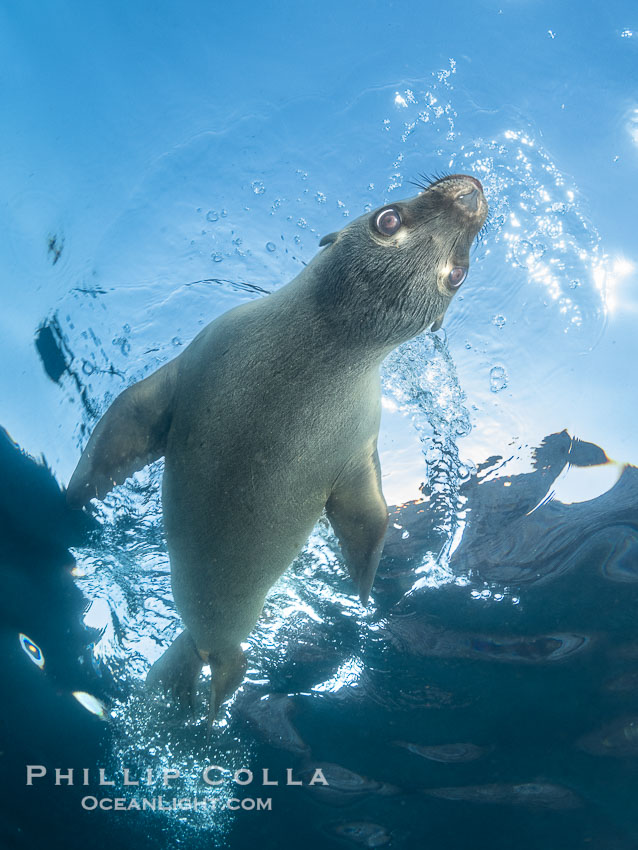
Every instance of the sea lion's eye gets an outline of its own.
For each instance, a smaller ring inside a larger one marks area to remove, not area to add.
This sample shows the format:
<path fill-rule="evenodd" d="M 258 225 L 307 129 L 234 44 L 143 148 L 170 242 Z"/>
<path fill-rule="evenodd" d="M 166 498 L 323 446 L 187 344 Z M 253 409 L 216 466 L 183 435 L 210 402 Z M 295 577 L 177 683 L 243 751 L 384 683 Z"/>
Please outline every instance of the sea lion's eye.
<path fill-rule="evenodd" d="M 387 236 L 391 236 L 395 234 L 401 226 L 402 224 L 401 218 L 399 212 L 393 208 L 389 208 L 380 212 L 375 219 L 375 227 L 380 234 Z"/>
<path fill-rule="evenodd" d="M 467 268 L 461 267 L 454 267 L 450 272 L 448 278 L 448 283 L 453 289 L 457 289 L 463 283 L 466 278 L 467 274 Z"/>

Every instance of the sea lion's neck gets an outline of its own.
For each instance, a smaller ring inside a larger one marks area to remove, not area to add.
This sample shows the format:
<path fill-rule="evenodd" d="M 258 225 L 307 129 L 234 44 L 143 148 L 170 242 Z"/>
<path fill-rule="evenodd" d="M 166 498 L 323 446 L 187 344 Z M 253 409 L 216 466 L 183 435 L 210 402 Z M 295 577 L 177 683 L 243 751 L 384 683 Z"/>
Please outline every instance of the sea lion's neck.
<path fill-rule="evenodd" d="M 324 250 L 292 281 L 268 297 L 271 307 L 281 317 L 288 315 L 289 323 L 283 323 L 294 342 L 298 341 L 306 350 L 311 349 L 316 355 L 328 358 L 336 365 L 340 362 L 355 365 L 365 370 L 372 369 L 376 370 L 383 360 L 404 339 L 393 340 L 378 331 L 378 322 L 370 323 L 364 306 L 353 303 L 346 307 L 335 294 L 343 283 L 336 278 L 334 266 Z"/>

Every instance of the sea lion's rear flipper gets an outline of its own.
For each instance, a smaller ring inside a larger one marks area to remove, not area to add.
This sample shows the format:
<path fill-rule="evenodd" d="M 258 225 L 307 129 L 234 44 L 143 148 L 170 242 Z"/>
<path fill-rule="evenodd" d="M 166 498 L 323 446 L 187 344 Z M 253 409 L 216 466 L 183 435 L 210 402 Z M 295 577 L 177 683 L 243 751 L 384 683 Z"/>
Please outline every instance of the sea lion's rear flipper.
<path fill-rule="evenodd" d="M 212 724 L 218 714 L 222 704 L 231 697 L 243 681 L 247 665 L 244 653 L 239 645 L 222 654 L 211 653 L 209 659 L 211 670 L 211 678 L 209 712 L 209 723 Z"/>
<path fill-rule="evenodd" d="M 67 501 L 73 508 L 80 508 L 94 498 L 101 499 L 116 485 L 121 483 L 134 472 L 165 454 L 166 440 L 170 426 L 176 369 L 174 360 L 145 379 L 131 386 L 118 396 L 97 424 L 72 476 L 67 491 Z"/>
<path fill-rule="evenodd" d="M 205 662 L 200 655 L 193 639 L 188 631 L 184 629 L 163 654 L 152 666 L 147 674 L 146 683 L 151 688 L 158 688 L 164 691 L 178 707 L 192 711 L 194 707 L 194 699 L 201 670 Z"/>
<path fill-rule="evenodd" d="M 241 684 L 245 675 L 246 661 L 243 651 L 240 646 L 228 648 L 223 652 L 200 653 L 190 633 L 184 629 L 159 659 L 152 666 L 147 675 L 146 684 L 153 689 L 162 689 L 179 709 L 193 711 L 198 681 L 203 665 L 209 662 L 211 669 L 210 701 L 208 719 L 212 725 L 223 702 L 230 698 Z"/>
<path fill-rule="evenodd" d="M 388 522 L 388 509 L 382 492 L 380 467 L 376 444 L 370 452 L 350 463 L 340 476 L 326 504 L 327 515 L 338 538 L 351 576 L 357 585 L 362 603 L 367 603 L 381 555 Z"/>

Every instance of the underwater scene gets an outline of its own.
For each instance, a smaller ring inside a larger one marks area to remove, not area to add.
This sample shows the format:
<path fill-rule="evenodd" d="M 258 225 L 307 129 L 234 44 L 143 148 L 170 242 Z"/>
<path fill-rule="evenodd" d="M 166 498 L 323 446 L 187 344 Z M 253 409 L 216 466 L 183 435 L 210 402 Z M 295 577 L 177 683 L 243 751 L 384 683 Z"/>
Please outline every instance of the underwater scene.
<path fill-rule="evenodd" d="M 638 850 L 638 509 L 637 369 L 638 7 L 628 0 L 558 4 L 543 0 L 280 2 L 0 2 L 0 47 L 3 103 L 0 139 L 0 636 L 2 655 L 0 850 L 37 848 L 370 848 L 442 850 Z"/>

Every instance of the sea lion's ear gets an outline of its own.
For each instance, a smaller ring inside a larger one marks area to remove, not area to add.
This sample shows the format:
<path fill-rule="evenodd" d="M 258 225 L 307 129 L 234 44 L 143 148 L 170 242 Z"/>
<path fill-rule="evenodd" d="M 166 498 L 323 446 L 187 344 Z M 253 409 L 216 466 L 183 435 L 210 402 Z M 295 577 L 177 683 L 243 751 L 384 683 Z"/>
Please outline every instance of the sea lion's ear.
<path fill-rule="evenodd" d="M 444 319 L 445 313 L 441 313 L 437 318 L 430 327 L 430 331 L 434 332 L 438 331 L 441 327 Z"/>
<path fill-rule="evenodd" d="M 336 241 L 339 231 L 333 232 L 322 237 L 318 245 L 321 247 L 331 244 Z"/>

